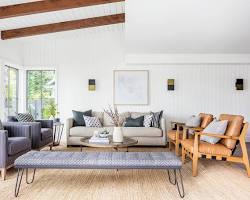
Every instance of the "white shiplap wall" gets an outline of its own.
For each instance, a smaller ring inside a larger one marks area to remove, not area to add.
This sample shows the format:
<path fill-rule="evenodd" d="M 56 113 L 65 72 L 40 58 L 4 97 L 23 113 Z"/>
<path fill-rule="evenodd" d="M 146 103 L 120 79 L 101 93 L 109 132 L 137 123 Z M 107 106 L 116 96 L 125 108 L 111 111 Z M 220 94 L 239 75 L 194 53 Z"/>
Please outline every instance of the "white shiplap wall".
<path fill-rule="evenodd" d="M 213 113 L 216 117 L 221 113 L 240 114 L 244 115 L 247 121 L 250 121 L 250 90 L 249 86 L 250 74 L 250 64 L 231 64 L 233 63 L 209 64 L 204 63 L 196 64 L 185 63 L 179 64 L 160 63 L 162 64 L 146 63 L 126 64 L 125 58 L 124 41 L 124 32 L 117 29 L 113 29 L 115 30 L 103 33 L 98 32 L 89 37 L 67 38 L 46 42 L 45 41 L 25 43 L 23 52 L 24 63 L 26 67 L 30 66 L 40 68 L 56 67 L 58 76 L 58 103 L 62 121 L 71 116 L 71 110 L 76 109 L 83 110 L 91 108 L 94 110 L 100 110 L 108 105 L 113 103 L 113 69 L 147 69 L 150 73 L 150 104 L 147 106 L 121 106 L 118 108 L 122 111 L 128 110 L 135 111 L 164 110 L 167 117 L 167 125 L 172 120 L 185 120 L 188 116 L 202 112 Z M 234 84 L 236 78 L 244 78 L 245 82 L 245 91 L 236 91 Z M 87 88 L 87 82 L 91 77 L 97 80 L 97 90 L 94 92 L 89 92 Z M 167 78 L 174 78 L 176 81 L 176 91 L 167 91 Z"/>

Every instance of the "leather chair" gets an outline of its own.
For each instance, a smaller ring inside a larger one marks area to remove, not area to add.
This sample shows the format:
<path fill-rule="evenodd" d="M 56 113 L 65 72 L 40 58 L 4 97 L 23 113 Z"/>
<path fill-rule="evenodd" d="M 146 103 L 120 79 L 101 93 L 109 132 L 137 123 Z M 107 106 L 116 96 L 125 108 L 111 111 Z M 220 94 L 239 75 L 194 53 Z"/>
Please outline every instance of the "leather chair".
<path fill-rule="evenodd" d="M 5 180 L 6 174 L 7 169 L 11 168 L 13 166 L 15 159 L 27 152 L 31 150 L 31 126 L 27 125 L 21 126 L 17 125 L 8 125 L 4 124 L 4 130 L 0 130 L 0 167 L 2 179 Z"/>
<path fill-rule="evenodd" d="M 169 148 L 171 151 L 171 144 L 174 144 L 175 148 L 175 154 L 178 155 L 179 155 L 179 151 L 181 142 L 183 137 L 183 131 L 184 127 L 188 129 L 190 132 L 195 131 L 200 131 L 207 127 L 207 126 L 213 119 L 213 115 L 204 113 L 200 113 L 199 115 L 201 118 L 201 123 L 199 127 L 188 127 L 184 124 L 186 123 L 176 122 L 171 122 L 172 130 L 168 131 L 167 134 L 169 144 Z"/>
<path fill-rule="evenodd" d="M 186 139 L 187 133 L 187 129 L 184 129 L 183 135 L 182 146 L 182 160 L 183 165 L 187 156 L 192 159 L 193 176 L 197 176 L 198 172 L 198 159 L 200 158 L 213 159 L 232 162 L 240 163 L 245 165 L 247 173 L 250 178 L 250 171 L 248 155 L 246 145 L 245 138 L 247 133 L 248 127 L 248 123 L 243 123 L 245 117 L 238 115 L 221 114 L 218 120 L 228 120 L 228 125 L 226 130 L 225 135 L 221 135 L 210 133 L 196 132 L 194 139 Z M 212 144 L 206 142 L 200 141 L 200 135 L 205 135 L 222 139 L 218 143 Z M 233 155 L 238 143 L 240 144 L 242 151 L 242 156 L 235 156 Z"/>
<path fill-rule="evenodd" d="M 15 116 L 9 116 L 7 121 L 5 124 L 13 125 L 17 124 L 21 126 L 22 125 L 27 125 L 31 126 L 31 137 L 32 149 L 40 150 L 41 149 L 46 146 L 50 146 L 50 150 L 52 149 L 53 145 L 53 120 L 35 120 L 35 122 L 18 122 Z"/>

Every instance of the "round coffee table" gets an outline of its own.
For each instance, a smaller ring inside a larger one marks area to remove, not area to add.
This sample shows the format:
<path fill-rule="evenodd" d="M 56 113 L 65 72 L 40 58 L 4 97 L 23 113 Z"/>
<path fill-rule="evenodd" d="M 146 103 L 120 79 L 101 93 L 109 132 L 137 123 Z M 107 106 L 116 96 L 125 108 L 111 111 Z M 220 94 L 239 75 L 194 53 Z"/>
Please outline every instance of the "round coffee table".
<path fill-rule="evenodd" d="M 110 137 L 109 138 L 110 143 L 106 144 L 94 143 L 89 143 L 89 141 L 91 137 L 87 137 L 83 138 L 80 139 L 82 145 L 81 146 L 81 152 L 83 147 L 83 146 L 99 148 L 112 148 L 116 150 L 117 152 L 119 149 L 120 148 L 127 148 L 127 153 L 128 151 L 128 147 L 132 146 L 138 143 L 138 141 L 134 139 L 126 137 L 125 136 L 122 143 L 119 143 L 113 142 L 112 136 Z"/>

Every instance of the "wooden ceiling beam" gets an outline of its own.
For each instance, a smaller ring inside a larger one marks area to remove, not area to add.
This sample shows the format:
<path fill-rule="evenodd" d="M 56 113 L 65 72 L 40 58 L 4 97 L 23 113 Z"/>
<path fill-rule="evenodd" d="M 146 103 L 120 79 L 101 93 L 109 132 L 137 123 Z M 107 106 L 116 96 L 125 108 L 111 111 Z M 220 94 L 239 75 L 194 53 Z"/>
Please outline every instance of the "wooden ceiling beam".
<path fill-rule="evenodd" d="M 4 40 L 23 37 L 31 36 L 50 33 L 79 29 L 107 25 L 120 23 L 124 23 L 125 21 L 125 15 L 123 12 L 122 14 L 118 14 L 105 16 L 90 18 L 78 20 L 61 22 L 59 23 L 49 24 L 30 27 L 10 30 L 6 30 L 1 32 L 1 38 Z"/>
<path fill-rule="evenodd" d="M 122 2 L 126 0 L 41 0 L 43 1 L 38 1 L 6 6 L 0 7 L 0 19 L 15 17 L 33 14 L 55 11 L 56 11 L 81 7 L 97 5 L 111 3 Z"/>

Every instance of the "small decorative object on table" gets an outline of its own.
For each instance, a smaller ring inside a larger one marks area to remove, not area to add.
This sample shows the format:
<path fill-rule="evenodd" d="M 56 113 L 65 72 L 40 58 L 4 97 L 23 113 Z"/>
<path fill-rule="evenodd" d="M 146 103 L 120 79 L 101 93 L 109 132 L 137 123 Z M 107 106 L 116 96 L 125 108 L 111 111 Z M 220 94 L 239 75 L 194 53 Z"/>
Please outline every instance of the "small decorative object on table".
<path fill-rule="evenodd" d="M 116 105 L 113 109 L 110 107 L 106 111 L 104 108 L 104 112 L 111 118 L 112 122 L 115 127 L 114 126 L 113 137 L 113 142 L 115 142 L 119 143 L 123 142 L 123 134 L 122 130 L 123 120 L 120 116 L 118 112 Z"/>
<path fill-rule="evenodd" d="M 110 141 L 109 140 L 108 136 L 109 132 L 106 130 L 104 131 L 103 131 L 99 133 L 99 131 L 94 131 L 94 132 L 93 136 L 89 139 L 89 143 L 104 144 L 109 144 Z"/>

